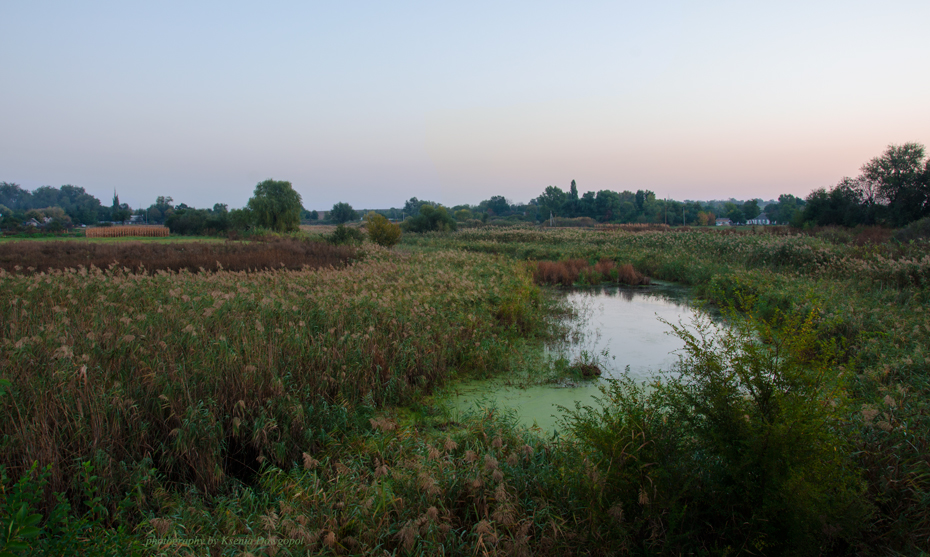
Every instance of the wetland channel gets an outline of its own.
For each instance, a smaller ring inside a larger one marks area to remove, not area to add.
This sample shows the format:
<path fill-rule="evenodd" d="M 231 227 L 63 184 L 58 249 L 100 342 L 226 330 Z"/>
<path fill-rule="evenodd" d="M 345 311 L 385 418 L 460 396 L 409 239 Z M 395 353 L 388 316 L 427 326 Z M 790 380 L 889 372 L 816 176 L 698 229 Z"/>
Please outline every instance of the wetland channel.
<path fill-rule="evenodd" d="M 546 348 L 547 357 L 554 361 L 564 357 L 565 363 L 581 361 L 596 363 L 602 373 L 601 377 L 587 380 L 564 378 L 541 384 L 517 377 L 501 377 L 457 383 L 444 397 L 455 420 L 461 413 L 493 407 L 500 411 L 513 412 L 522 426 L 539 428 L 540 433 L 550 437 L 558 428 L 559 406 L 573 408 L 576 402 L 593 407 L 600 393 L 599 386 L 607 378 L 620 378 L 627 375 L 638 383 L 647 382 L 659 373 L 672 371 L 685 342 L 672 333 L 671 327 L 664 322 L 689 325 L 698 312 L 688 288 L 668 283 L 659 283 L 646 287 L 627 287 L 609 286 L 555 291 L 573 308 L 573 316 L 565 320 L 569 333 L 563 341 Z"/>

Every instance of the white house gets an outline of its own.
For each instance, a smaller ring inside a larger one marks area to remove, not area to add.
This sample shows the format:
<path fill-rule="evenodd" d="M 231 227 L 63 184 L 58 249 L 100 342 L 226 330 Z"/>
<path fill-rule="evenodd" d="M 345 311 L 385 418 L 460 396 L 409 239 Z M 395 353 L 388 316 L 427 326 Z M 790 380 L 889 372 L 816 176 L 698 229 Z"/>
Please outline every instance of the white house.
<path fill-rule="evenodd" d="M 747 220 L 747 224 L 756 225 L 768 225 L 772 223 L 770 221 L 765 212 L 759 214 L 756 218 Z"/>

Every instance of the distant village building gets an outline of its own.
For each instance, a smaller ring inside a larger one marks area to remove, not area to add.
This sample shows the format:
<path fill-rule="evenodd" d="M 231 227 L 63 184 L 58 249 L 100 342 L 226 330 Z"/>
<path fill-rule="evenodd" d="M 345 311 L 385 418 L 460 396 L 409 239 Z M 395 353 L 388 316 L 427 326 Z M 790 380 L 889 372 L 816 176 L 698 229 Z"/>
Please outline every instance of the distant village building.
<path fill-rule="evenodd" d="M 772 223 L 770 221 L 765 212 L 759 214 L 756 218 L 747 220 L 747 224 L 756 225 L 768 225 Z"/>
<path fill-rule="evenodd" d="M 727 226 L 732 225 L 731 219 L 727 218 L 717 218 L 715 222 L 716 226 Z"/>

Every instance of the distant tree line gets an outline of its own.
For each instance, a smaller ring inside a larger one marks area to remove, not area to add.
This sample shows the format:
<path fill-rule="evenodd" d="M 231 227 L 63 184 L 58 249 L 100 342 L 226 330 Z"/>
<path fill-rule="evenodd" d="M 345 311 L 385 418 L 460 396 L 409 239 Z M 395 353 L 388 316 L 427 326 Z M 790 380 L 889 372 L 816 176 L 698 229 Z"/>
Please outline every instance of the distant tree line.
<path fill-rule="evenodd" d="M 864 164 L 858 178 L 845 177 L 832 187 L 816 189 L 803 199 L 785 193 L 776 200 L 679 201 L 659 198 L 651 190 L 621 191 L 602 190 L 580 194 L 574 179 L 566 192 L 552 184 L 527 203 L 514 203 L 502 196 L 493 196 L 475 205 L 459 205 L 449 208 L 433 201 L 411 198 L 401 207 L 373 211 L 389 221 L 402 221 L 402 228 L 411 232 L 454 230 L 459 224 L 505 220 L 510 221 L 544 222 L 551 218 L 585 218 L 604 223 L 663 223 L 671 225 L 713 225 L 717 218 L 727 218 L 734 224 L 746 223 L 764 214 L 770 223 L 810 226 L 840 225 L 844 226 L 879 225 L 900 227 L 930 216 L 930 162 L 922 144 L 890 145 L 883 154 Z M 246 207 L 232 210 L 219 202 L 209 209 L 200 209 L 181 204 L 175 205 L 172 197 L 160 196 L 146 209 L 133 210 L 115 194 L 109 207 L 77 185 L 43 186 L 30 192 L 13 183 L 0 182 L 0 229 L 20 229 L 33 221 L 54 230 L 100 223 L 133 221 L 167 225 L 174 234 L 216 234 L 236 230 L 265 229 L 282 233 L 297 230 L 300 222 L 343 224 L 358 221 L 361 213 L 345 202 L 336 203 L 328 213 L 305 210 L 301 198 L 288 181 L 267 180 L 258 184 Z"/>
<path fill-rule="evenodd" d="M 87 225 L 94 224 L 102 220 L 111 220 L 115 208 L 103 206 L 99 199 L 85 192 L 84 188 L 70 185 L 65 185 L 58 188 L 50 186 L 42 186 L 31 192 L 14 183 L 0 182 L 0 213 L 2 220 L 0 226 L 8 228 L 20 226 L 31 219 L 39 220 L 49 216 L 58 226 Z M 118 204 L 115 210 L 119 211 L 123 208 Z"/>

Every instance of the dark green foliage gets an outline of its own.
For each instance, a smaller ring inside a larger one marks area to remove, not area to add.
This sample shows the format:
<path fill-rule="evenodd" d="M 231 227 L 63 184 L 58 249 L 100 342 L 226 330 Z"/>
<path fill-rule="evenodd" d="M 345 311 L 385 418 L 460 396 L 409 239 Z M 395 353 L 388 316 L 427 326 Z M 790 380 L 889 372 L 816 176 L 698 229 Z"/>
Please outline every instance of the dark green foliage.
<path fill-rule="evenodd" d="M 481 202 L 479 205 L 479 209 L 484 209 L 494 216 L 505 216 L 511 213 L 511 206 L 503 196 L 494 196 L 489 199 Z"/>
<path fill-rule="evenodd" d="M 36 463 L 15 482 L 7 476 L 6 471 L 0 466 L 0 557 L 57 555 L 66 556 L 95 555 L 133 555 L 142 553 L 143 545 L 140 539 L 133 535 L 127 523 L 114 528 L 107 527 L 113 522 L 127 519 L 134 505 L 130 494 L 120 503 L 117 516 L 110 516 L 100 504 L 101 499 L 98 494 L 101 480 L 93 474 L 94 469 L 90 462 L 83 462 L 80 481 L 81 505 L 74 510 L 63 493 L 50 491 L 48 485 L 51 474 L 50 465 L 40 469 Z M 44 515 L 39 511 L 44 508 L 50 509 Z"/>
<path fill-rule="evenodd" d="M 293 188 L 290 182 L 284 181 L 276 181 L 270 179 L 257 184 L 253 196 L 248 203 L 248 207 L 252 214 L 252 219 L 257 226 L 267 228 L 275 232 L 292 232 L 298 230 L 302 205 L 301 196 Z"/>
<path fill-rule="evenodd" d="M 457 224 L 455 220 L 443 206 L 422 205 L 418 215 L 408 219 L 403 223 L 403 227 L 408 231 L 417 233 L 438 231 L 437 232 L 453 231 L 457 229 Z"/>
<path fill-rule="evenodd" d="M 771 222 L 779 224 L 791 224 L 799 210 L 804 206 L 805 201 L 790 194 L 781 194 L 777 203 L 766 205 L 765 210 Z"/>
<path fill-rule="evenodd" d="M 213 210 L 189 208 L 175 210 L 169 213 L 164 222 L 173 235 L 214 235 L 234 228 L 230 220 L 230 213 L 224 210 L 226 206 L 222 206 Z"/>
<path fill-rule="evenodd" d="M 759 200 L 753 199 L 748 201 L 744 202 L 740 208 L 743 215 L 746 220 L 754 219 L 762 212 L 758 204 Z"/>
<path fill-rule="evenodd" d="M 807 197 L 806 203 L 800 217 L 803 222 L 818 226 L 838 225 L 851 227 L 861 224 L 871 224 L 875 222 L 875 210 L 870 211 L 869 206 L 864 203 L 861 190 L 856 187 L 855 181 L 846 178 L 828 191 L 822 188 L 816 190 Z"/>
<path fill-rule="evenodd" d="M 902 242 L 908 242 L 918 240 L 926 240 L 930 239 L 930 217 L 925 217 L 910 224 L 906 227 L 897 231 L 893 236 L 895 240 Z"/>
<path fill-rule="evenodd" d="M 557 216 L 562 216 L 562 208 L 566 200 L 566 193 L 556 186 L 548 186 L 542 194 L 535 200 L 540 209 L 544 220 L 549 218 L 550 214 Z"/>
<path fill-rule="evenodd" d="M 862 168 L 862 179 L 874 187 L 876 193 L 887 200 L 890 219 L 894 225 L 899 226 L 926 216 L 930 215 L 930 161 L 924 162 L 925 150 L 923 145 L 915 143 L 906 143 L 902 145 L 890 145 L 881 157 L 874 158 Z"/>
<path fill-rule="evenodd" d="M 930 160 L 924 162 L 925 152 L 924 146 L 916 143 L 907 143 L 901 146 L 890 145 L 882 156 L 874 158 L 862 167 L 860 176 L 856 178 L 844 178 L 828 192 L 821 188 L 809 194 L 802 217 L 798 218 L 795 224 L 808 223 L 819 226 L 834 224 L 846 226 L 881 224 L 900 226 L 930 215 Z"/>
<path fill-rule="evenodd" d="M 612 381 L 604 391 L 604 408 L 578 408 L 565 423 L 585 446 L 604 480 L 596 485 L 605 524 L 611 524 L 615 535 L 629 542 L 672 554 L 701 546 L 715 552 L 729 548 L 737 553 L 818 555 L 853 543 L 858 535 L 856 527 L 869 513 L 861 499 L 862 487 L 853 470 L 850 445 L 840 435 L 845 409 L 844 377 L 835 373 L 836 346 L 817 340 L 813 312 L 802 318 L 795 316 L 745 324 L 731 319 L 731 329 L 716 331 L 709 320 L 672 328 L 687 345 L 676 376 L 670 376 L 646 389 L 627 381 Z"/>
<path fill-rule="evenodd" d="M 59 188 L 48 186 L 39 187 L 31 193 L 16 184 L 1 182 L 0 187 L 0 205 L 4 205 L 14 211 L 23 211 L 51 207 L 60 207 L 75 224 L 93 224 L 97 222 L 98 216 L 102 208 L 99 200 L 85 192 L 84 188 L 68 185 L 64 185 Z"/>
<path fill-rule="evenodd" d="M 339 224 L 356 221 L 358 217 L 358 214 L 348 203 L 340 202 L 334 205 L 328 215 L 328 219 L 332 222 Z"/>
<path fill-rule="evenodd" d="M 420 200 L 415 197 L 408 199 L 405 203 L 401 213 L 405 217 L 415 217 L 419 214 L 421 207 L 426 205 L 433 206 L 437 206 L 438 203 L 426 200 Z"/>
<path fill-rule="evenodd" d="M 326 241 L 334 245 L 346 245 L 359 246 L 364 242 L 365 236 L 363 232 L 357 228 L 344 226 L 344 224 L 340 224 L 333 233 L 325 237 Z"/>

